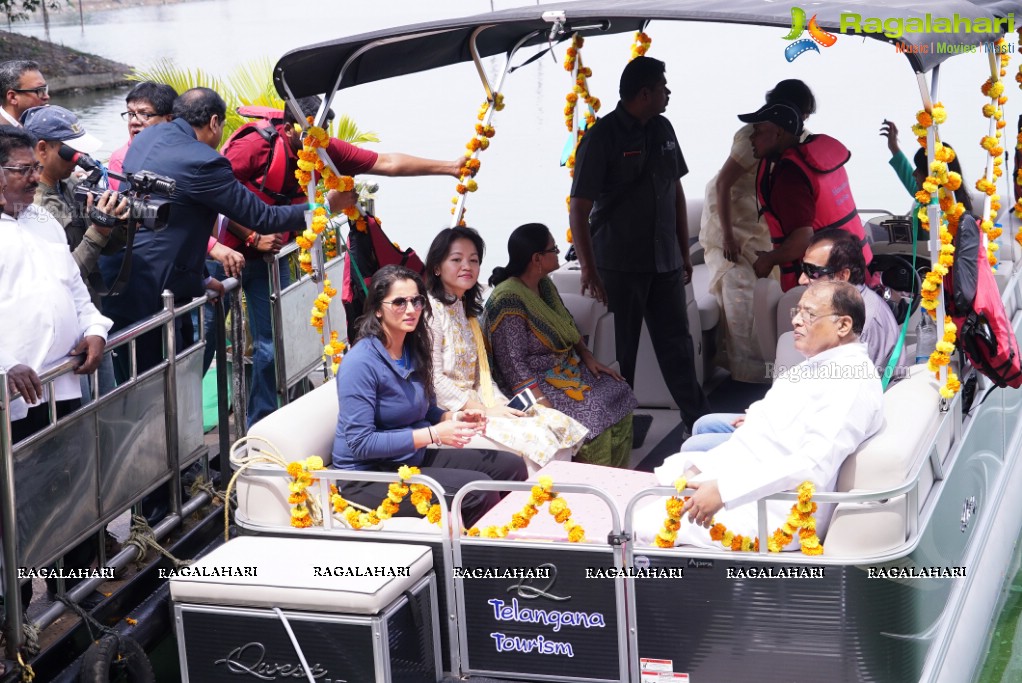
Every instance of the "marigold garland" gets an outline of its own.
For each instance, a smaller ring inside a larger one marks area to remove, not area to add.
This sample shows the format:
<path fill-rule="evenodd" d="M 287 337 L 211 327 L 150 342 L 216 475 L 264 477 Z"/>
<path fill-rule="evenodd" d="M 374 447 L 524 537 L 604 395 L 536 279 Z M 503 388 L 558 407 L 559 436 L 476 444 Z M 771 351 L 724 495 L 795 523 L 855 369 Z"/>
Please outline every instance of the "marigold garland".
<path fill-rule="evenodd" d="M 319 456 L 311 456 L 302 461 L 291 462 L 287 467 L 287 473 L 293 479 L 288 487 L 289 491 L 288 501 L 291 506 L 290 521 L 291 526 L 298 528 L 306 528 L 321 523 L 316 508 L 311 504 L 306 489 L 319 480 L 312 477 L 312 472 L 325 469 L 323 461 Z"/>
<path fill-rule="evenodd" d="M 375 526 L 392 517 L 399 511 L 401 502 L 411 492 L 411 501 L 418 513 L 427 519 L 429 523 L 439 525 L 442 513 L 439 504 L 430 505 L 434 493 L 428 486 L 421 484 L 406 484 L 407 479 L 422 472 L 418 467 L 401 466 L 397 473 L 400 481 L 389 484 L 387 495 L 374 510 L 362 511 L 344 499 L 335 485 L 331 485 L 331 505 L 334 512 L 341 515 L 353 530 Z"/>
<path fill-rule="evenodd" d="M 949 163 L 955 159 L 955 151 L 940 142 L 939 135 L 935 135 L 934 161 L 929 168 L 930 174 L 924 181 L 922 190 L 916 193 L 916 199 L 921 205 L 917 215 L 920 224 L 926 231 L 930 229 L 927 207 L 936 194 L 940 211 L 938 234 L 941 246 L 937 263 L 932 264 L 921 285 L 921 305 L 935 321 L 944 279 L 953 263 L 955 249 L 952 242 L 965 208 L 963 204 L 955 201 L 953 192 L 961 188 L 961 176 L 949 170 Z M 934 372 L 939 382 L 941 367 L 948 366 L 957 340 L 957 328 L 947 317 L 943 337 L 929 357 L 927 364 L 928 370 Z M 925 150 L 927 127 L 946 122 L 947 114 L 940 102 L 933 104 L 931 112 L 921 111 L 917 113 L 917 124 L 912 127 L 921 145 Z M 939 390 L 942 397 L 949 399 L 960 390 L 961 385 L 955 373 L 949 370 L 944 384 Z"/>
<path fill-rule="evenodd" d="M 995 240 L 1002 234 L 1002 230 L 994 225 L 1001 206 L 1000 197 L 996 193 L 996 183 L 1003 173 L 1002 167 L 1004 150 L 1002 144 L 1003 104 L 1008 100 L 1004 94 L 1004 82 L 998 77 L 992 76 L 981 87 L 981 92 L 991 98 L 991 102 L 983 106 L 982 111 L 984 116 L 994 122 L 995 135 L 981 138 L 981 146 L 986 149 L 992 158 L 989 162 L 984 176 L 977 181 L 976 187 L 990 197 L 987 218 L 981 221 L 980 227 L 987 237 L 987 255 L 990 266 L 995 267 L 998 262 L 997 253 L 999 246 Z M 1010 55 L 1004 52 L 1000 52 L 999 77 L 1005 77 Z M 1003 37 L 994 43 L 995 49 L 999 51 L 1005 47 L 1006 42 Z M 987 175 L 991 175 L 993 180 L 987 180 Z"/>
<path fill-rule="evenodd" d="M 805 480 L 797 489 L 798 499 L 791 509 L 791 513 L 782 526 L 775 530 L 768 541 L 768 551 L 773 552 L 780 552 L 793 540 L 795 533 L 799 534 L 801 553 L 813 556 L 823 554 L 824 548 L 816 533 L 816 521 L 814 516 L 819 506 L 811 499 L 815 492 L 815 486 L 810 482 Z M 747 537 L 728 530 L 725 525 L 711 521 L 709 532 L 711 540 L 718 542 L 725 548 L 733 551 L 758 552 L 760 548 L 759 537 Z M 673 547 L 680 524 L 684 502 L 688 497 L 683 499 L 675 496 L 666 500 L 667 517 L 661 530 L 655 538 L 655 543 L 658 547 L 667 548 Z M 675 481 L 674 486 L 679 493 L 687 489 L 687 480 L 682 477 Z"/>
<path fill-rule="evenodd" d="M 501 526 L 488 526 L 481 530 L 476 526 L 465 531 L 466 535 L 473 537 L 504 538 L 512 531 L 526 528 L 544 503 L 549 503 L 548 510 L 558 524 L 562 524 L 568 535 L 568 542 L 579 543 L 585 540 L 584 529 L 571 518 L 572 513 L 566 502 L 553 489 L 553 482 L 551 477 L 545 475 L 539 477 L 537 484 L 531 488 L 529 500 L 520 512 L 513 514 L 509 523 Z"/>
<path fill-rule="evenodd" d="M 649 49 L 652 39 L 648 34 L 641 32 L 636 32 L 631 49 L 631 60 L 633 60 L 637 57 L 644 56 Z"/>
<path fill-rule="evenodd" d="M 1022 196 L 1016 202 L 1014 206 L 1014 210 L 1016 217 L 1022 219 Z M 1016 149 L 1022 152 L 1022 129 L 1019 129 L 1016 141 Z M 1018 71 L 1015 76 L 1016 81 L 1022 90 L 1022 64 L 1020 64 Z M 1019 168 L 1015 180 L 1015 185 L 1022 185 L 1022 168 Z M 1015 236 L 1015 240 L 1022 246 L 1022 225 Z M 1005 70 L 1008 60 L 1006 59 L 1007 55 L 1001 54 L 1001 61 L 1002 70 Z M 1022 54 L 1022 42 L 1020 42 L 1019 49 L 1019 53 Z"/>
<path fill-rule="evenodd" d="M 456 204 L 451 209 L 452 216 L 458 212 L 457 206 L 460 202 L 462 207 L 458 225 L 465 226 L 464 214 L 468 211 L 464 206 L 463 196 L 478 190 L 478 184 L 474 178 L 479 172 L 481 165 L 478 155 L 489 147 L 490 141 L 495 135 L 495 128 L 491 125 L 483 123 L 492 104 L 494 111 L 500 111 L 505 108 L 503 93 L 495 93 L 492 98 L 484 101 L 481 105 L 477 114 L 478 122 L 475 126 L 475 134 L 466 145 L 467 158 L 460 170 L 458 183 L 456 187 L 456 194 L 452 199 L 452 204 Z"/>

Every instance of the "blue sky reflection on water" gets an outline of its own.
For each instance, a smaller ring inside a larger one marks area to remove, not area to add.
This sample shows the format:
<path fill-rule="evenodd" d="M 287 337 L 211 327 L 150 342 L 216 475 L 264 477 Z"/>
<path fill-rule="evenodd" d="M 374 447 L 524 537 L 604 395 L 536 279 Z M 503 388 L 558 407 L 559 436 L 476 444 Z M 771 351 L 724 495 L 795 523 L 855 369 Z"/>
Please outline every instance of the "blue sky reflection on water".
<path fill-rule="evenodd" d="M 858 207 L 905 212 L 911 201 L 887 164 L 889 154 L 878 128 L 885 117 L 899 124 L 902 148 L 911 156 L 917 147 L 909 129 L 920 103 L 915 77 L 905 57 L 895 54 L 892 44 L 841 35 L 833 47 L 786 62 L 782 29 L 729 25 L 708 30 L 706 24 L 658 22 L 648 28 L 654 42 L 648 55 L 666 60 L 672 94 L 667 113 L 676 129 L 691 172 L 683 182 L 688 197 L 702 197 L 707 183 L 726 158 L 738 122 L 735 115 L 759 108 L 765 91 L 782 78 L 802 78 L 817 92 L 818 112 L 807 122 L 810 130 L 839 137 L 853 152 L 849 168 Z M 427 4 L 401 0 L 340 12 L 336 2 L 306 2 L 307 13 L 290 12 L 267 0 L 220 0 L 134 8 L 88 15 L 84 36 L 72 11 L 59 16 L 51 30 L 53 40 L 142 67 L 164 56 L 178 65 L 225 75 L 237 64 L 266 56 L 272 61 L 296 47 L 390 26 L 489 11 L 489 1 L 443 0 Z M 565 46 L 558 47 L 556 62 L 547 56 L 509 77 L 505 89 L 507 108 L 495 117 L 496 138 L 481 158 L 480 191 L 470 198 L 467 220 L 487 237 L 489 247 L 484 272 L 505 259 L 507 234 L 518 224 L 537 220 L 547 223 L 562 244 L 567 223 L 564 200 L 571 184 L 566 171 L 557 166 L 566 135 L 561 112 L 570 81 L 561 66 Z M 483 91 L 470 63 L 367 85 L 339 93 L 333 108 L 351 114 L 362 127 L 376 131 L 383 142 L 373 148 L 441 158 L 456 158 L 471 135 Z M 449 223 L 453 178 L 381 179 L 378 209 L 391 238 L 424 252 L 435 230 Z M 953 58 L 942 67 L 941 91 L 950 116 L 941 133 L 959 152 L 970 185 L 980 172 L 986 156 L 977 143 L 987 129 L 979 86 L 989 74 L 986 55 L 976 54 Z M 617 79 L 629 53 L 630 35 L 624 34 L 588 41 L 582 55 L 594 72 L 590 88 L 608 111 L 616 102 Z M 127 133 L 117 113 L 123 110 L 123 90 L 54 99 L 79 110 L 88 128 L 105 140 L 100 157 L 121 145 Z M 17 30 L 41 37 L 42 25 L 21 24 Z M 498 72 L 496 58 L 486 64 L 491 76 Z M 1006 119 L 1013 120 L 1015 102 L 1009 100 Z M 1018 90 L 1009 86 L 1009 98 L 1018 101 Z M 523 3 L 496 3 L 497 10 Z"/>

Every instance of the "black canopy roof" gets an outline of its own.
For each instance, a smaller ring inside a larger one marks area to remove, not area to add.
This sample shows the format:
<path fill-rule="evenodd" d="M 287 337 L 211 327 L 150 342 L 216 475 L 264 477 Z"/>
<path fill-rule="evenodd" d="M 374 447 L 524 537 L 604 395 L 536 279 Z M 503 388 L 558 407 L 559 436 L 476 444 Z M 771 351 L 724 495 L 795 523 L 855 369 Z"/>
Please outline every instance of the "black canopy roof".
<path fill-rule="evenodd" d="M 283 80 L 296 97 L 330 92 L 346 60 L 371 44 L 381 42 L 362 53 L 344 75 L 342 88 L 472 60 L 468 40 L 475 29 L 485 26 L 476 43 L 481 57 L 505 53 L 532 30 L 540 33 L 525 44 L 546 44 L 552 24 L 542 18 L 545 12 L 563 10 L 567 20 L 565 37 L 577 29 L 583 36 L 638 31 L 648 20 L 674 20 L 790 27 L 792 4 L 762 0 L 585 0 L 523 7 L 469 17 L 416 24 L 352 36 L 293 50 L 281 58 L 273 71 L 277 92 L 286 97 Z M 966 19 L 1004 17 L 1014 13 L 1022 23 L 1022 0 L 936 0 L 929 2 L 894 0 L 882 4 L 861 0 L 820 0 L 799 3 L 809 16 L 816 15 L 820 27 L 837 33 L 842 13 L 852 12 L 865 17 L 890 18 L 959 17 Z M 913 48 L 930 45 L 928 54 L 911 50 L 905 53 L 915 71 L 925 73 L 954 54 L 941 54 L 934 48 L 937 43 L 975 45 L 995 40 L 1002 32 L 907 33 L 895 40 L 878 33 L 864 35 Z"/>

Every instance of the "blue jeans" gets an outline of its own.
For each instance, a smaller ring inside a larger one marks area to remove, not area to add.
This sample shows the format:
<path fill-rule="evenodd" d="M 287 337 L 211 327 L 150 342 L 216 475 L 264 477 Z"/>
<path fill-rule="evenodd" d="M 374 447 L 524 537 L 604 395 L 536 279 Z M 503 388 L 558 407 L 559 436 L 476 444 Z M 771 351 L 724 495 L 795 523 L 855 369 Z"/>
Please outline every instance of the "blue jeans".
<path fill-rule="evenodd" d="M 691 436 L 681 446 L 680 451 L 685 452 L 697 451 L 702 452 L 707 451 L 727 441 L 736 429 L 732 424 L 738 417 L 744 417 L 744 414 L 712 413 L 699 418 L 694 424 Z"/>
<path fill-rule="evenodd" d="M 248 403 L 248 426 L 276 410 L 278 406 L 271 304 L 270 264 L 261 259 L 248 261 L 242 272 L 242 288 L 246 297 L 249 327 L 253 342 L 253 360 Z M 207 304 L 206 317 L 206 335 L 207 343 L 204 356 L 204 370 L 208 368 L 215 353 L 213 307 Z M 282 290 L 290 284 L 290 272 L 285 262 L 278 262 Z M 209 260 L 206 265 L 212 277 L 223 279 L 225 275 L 221 264 Z"/>

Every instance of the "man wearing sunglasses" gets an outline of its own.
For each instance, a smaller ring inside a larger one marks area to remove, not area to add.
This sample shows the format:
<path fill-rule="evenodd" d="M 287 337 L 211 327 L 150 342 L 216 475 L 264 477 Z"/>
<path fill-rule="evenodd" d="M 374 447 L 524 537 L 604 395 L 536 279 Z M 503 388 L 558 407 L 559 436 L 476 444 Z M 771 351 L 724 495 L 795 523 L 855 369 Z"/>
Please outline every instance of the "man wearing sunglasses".
<path fill-rule="evenodd" d="M 899 337 L 900 327 L 887 303 L 866 284 L 866 264 L 857 240 L 849 233 L 836 228 L 820 231 L 813 236 L 802 260 L 799 284 L 810 285 L 815 282 L 836 280 L 846 282 L 856 287 L 864 301 L 866 317 L 860 339 L 867 347 L 869 355 L 875 366 L 882 370 L 887 364 Z M 898 368 L 902 365 L 905 353 L 899 352 Z M 894 377 L 901 376 L 896 371 Z"/>
<path fill-rule="evenodd" d="M 763 496 L 794 488 L 809 479 L 819 492 L 834 491 L 842 461 L 883 425 L 883 392 L 878 373 L 859 338 L 865 322 L 865 304 L 854 286 L 839 281 L 819 281 L 804 292 L 798 306 L 792 310 L 796 347 L 807 359 L 777 378 L 763 399 L 752 404 L 730 438 L 709 450 L 691 448 L 688 441 L 680 453 L 668 457 L 655 473 L 661 485 L 672 485 L 678 477 L 687 477 L 690 487 L 696 490 L 683 508 L 692 523 L 683 523 L 677 534 L 677 543 L 705 547 L 719 547 L 707 531 L 714 521 L 724 524 L 731 532 L 752 538 L 758 535 L 756 501 Z M 649 542 L 663 525 L 663 502 L 659 500 L 638 511 L 636 527 L 639 542 Z M 767 502 L 768 529 L 780 528 L 790 511 L 790 501 Z M 820 536 L 824 536 L 832 506 L 824 505 L 817 518 Z"/>
<path fill-rule="evenodd" d="M 3 99 L 0 109 L 0 124 L 18 127 L 22 125 L 20 121 L 21 115 L 29 108 L 46 105 L 49 101 L 48 86 L 39 69 L 39 64 L 29 60 L 13 60 L 0 63 L 0 93 Z"/>

